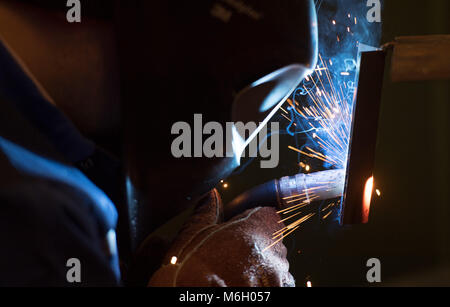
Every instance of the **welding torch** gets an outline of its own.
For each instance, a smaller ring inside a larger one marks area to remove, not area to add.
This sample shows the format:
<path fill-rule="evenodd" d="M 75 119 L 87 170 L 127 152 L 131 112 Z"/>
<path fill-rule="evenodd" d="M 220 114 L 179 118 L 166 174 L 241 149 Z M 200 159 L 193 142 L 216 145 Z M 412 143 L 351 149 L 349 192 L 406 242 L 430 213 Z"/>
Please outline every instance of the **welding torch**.
<path fill-rule="evenodd" d="M 289 209 L 296 200 L 303 201 L 307 204 L 313 201 L 325 200 L 338 198 L 343 195 L 346 174 L 344 169 L 336 169 L 307 174 L 302 173 L 291 177 L 289 176 L 267 182 L 241 194 L 224 207 L 224 219 L 227 220 L 251 208 L 268 206 L 275 207 L 279 210 Z"/>

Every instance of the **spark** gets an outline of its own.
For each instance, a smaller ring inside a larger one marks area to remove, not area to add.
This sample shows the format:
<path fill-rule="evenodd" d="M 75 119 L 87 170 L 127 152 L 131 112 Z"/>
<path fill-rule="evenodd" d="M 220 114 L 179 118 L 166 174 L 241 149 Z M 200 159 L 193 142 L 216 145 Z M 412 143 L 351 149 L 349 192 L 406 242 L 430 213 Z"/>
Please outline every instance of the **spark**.
<path fill-rule="evenodd" d="M 286 114 L 290 114 L 282 107 L 279 108 Z M 222 182 L 223 182 L 223 181 L 222 180 Z"/>
<path fill-rule="evenodd" d="M 178 259 L 177 258 L 176 256 L 173 256 L 170 261 L 171 264 L 174 265 L 176 264 Z"/>
<path fill-rule="evenodd" d="M 379 198 L 381 195 L 381 191 L 378 189 L 376 189 L 376 193 Z"/>
<path fill-rule="evenodd" d="M 336 204 L 332 203 L 330 204 L 326 207 L 323 209 L 322 208 L 322 212 L 325 212 L 326 211 L 335 205 Z"/>
<path fill-rule="evenodd" d="M 304 193 L 300 194 L 289 196 L 283 198 L 283 200 L 289 200 L 287 199 L 297 198 L 303 196 L 307 195 L 305 194 L 307 193 Z"/>
<path fill-rule="evenodd" d="M 301 201 L 303 201 L 302 205 L 303 204 L 307 204 L 306 200 L 307 202 L 307 200 L 306 196 L 301 198 L 295 199 L 293 199 L 289 201 L 286 201 L 287 204 L 290 204 L 295 203 Z M 293 207 L 289 208 L 290 209 Z"/>
<path fill-rule="evenodd" d="M 297 227 L 293 229 L 288 233 L 284 236 L 283 236 L 264 249 L 263 251 L 264 253 L 267 249 L 268 250 L 274 246 L 278 243 L 280 242 L 287 236 L 299 228 L 299 226 L 297 226 Z"/>
<path fill-rule="evenodd" d="M 284 209 L 278 212 L 279 214 L 282 213 L 285 215 L 289 214 L 305 207 L 309 206 L 311 202 L 318 198 L 318 196 L 312 196 L 314 197 L 310 197 L 309 200 L 305 200 L 300 203 L 296 205 L 292 205 L 291 207 Z"/>
<path fill-rule="evenodd" d="M 281 241 L 286 237 L 299 228 L 301 224 L 305 222 L 315 215 L 315 213 L 312 213 L 300 219 L 279 231 L 275 233 L 273 239 L 277 239 L 273 243 L 264 249 L 264 251 L 265 251 L 271 248 Z"/>
<path fill-rule="evenodd" d="M 288 220 L 293 218 L 294 217 L 298 216 L 298 215 L 302 214 L 302 212 L 298 212 L 298 213 L 292 215 L 279 221 L 278 223 L 281 223 L 279 224 L 283 223 Z"/>
<path fill-rule="evenodd" d="M 313 201 L 319 197 L 317 196 L 313 196 L 315 197 L 311 197 L 309 200 L 305 200 L 300 203 L 296 205 L 292 205 L 292 206 L 286 209 L 282 209 L 285 210 L 287 210 L 283 212 L 283 215 L 287 215 L 292 213 L 298 210 L 306 207 L 310 205 L 312 201 Z"/>
<path fill-rule="evenodd" d="M 329 211 L 322 219 L 324 220 L 328 218 L 332 213 L 332 211 Z"/>

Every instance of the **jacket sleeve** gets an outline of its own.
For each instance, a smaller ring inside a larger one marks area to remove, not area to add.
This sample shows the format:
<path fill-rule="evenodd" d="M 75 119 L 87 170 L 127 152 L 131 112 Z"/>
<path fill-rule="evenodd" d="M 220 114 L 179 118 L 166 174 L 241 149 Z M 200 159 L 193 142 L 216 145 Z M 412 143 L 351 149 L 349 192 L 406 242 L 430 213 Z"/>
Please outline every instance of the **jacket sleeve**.
<path fill-rule="evenodd" d="M 0 191 L 0 245 L 3 251 L 0 255 L 0 286 L 115 286 L 119 284 L 112 269 L 106 251 L 105 240 L 88 206 L 83 206 L 79 203 L 87 200 L 67 186 L 55 182 L 37 179 L 32 179 Z M 80 266 L 80 282 L 70 282 L 67 278 L 68 273 L 72 266 L 68 259 L 78 259 Z"/>

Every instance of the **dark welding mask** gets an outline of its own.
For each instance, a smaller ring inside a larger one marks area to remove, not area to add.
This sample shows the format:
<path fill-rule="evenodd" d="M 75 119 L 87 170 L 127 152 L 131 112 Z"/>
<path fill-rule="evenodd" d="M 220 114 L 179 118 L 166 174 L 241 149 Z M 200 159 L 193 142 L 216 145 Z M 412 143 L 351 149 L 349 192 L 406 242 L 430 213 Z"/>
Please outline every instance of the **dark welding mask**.
<path fill-rule="evenodd" d="M 137 242 L 154 229 L 185 208 L 188 203 L 215 186 L 222 179 L 226 178 L 238 165 L 239 157 L 207 158 L 175 158 L 170 150 L 174 137 L 170 130 L 175 122 L 187 122 L 193 127 L 194 114 L 201 114 L 204 122 L 218 122 L 224 127 L 231 122 L 246 122 L 266 123 L 295 89 L 306 75 L 315 67 L 317 56 L 317 23 L 315 7 L 313 0 L 218 0 L 170 1 L 166 0 L 142 1 L 121 1 L 120 8 L 120 32 L 123 115 L 128 181 L 127 183 L 132 233 Z M 245 144 L 251 136 L 240 135 Z"/>

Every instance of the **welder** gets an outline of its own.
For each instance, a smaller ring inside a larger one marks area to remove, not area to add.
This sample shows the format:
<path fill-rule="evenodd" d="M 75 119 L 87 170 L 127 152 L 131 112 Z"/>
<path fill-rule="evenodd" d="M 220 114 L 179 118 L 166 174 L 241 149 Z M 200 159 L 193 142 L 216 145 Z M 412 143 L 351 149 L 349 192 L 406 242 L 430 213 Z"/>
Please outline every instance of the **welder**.
<path fill-rule="evenodd" d="M 289 271 L 285 247 L 281 242 L 263 254 L 263 248 L 272 243 L 272 234 L 283 227 L 274 208 L 258 207 L 224 220 L 224 206 L 217 191 L 211 188 L 235 169 L 236 157 L 228 159 L 175 160 L 167 150 L 171 123 L 191 118 L 194 113 L 205 113 L 209 119 L 222 123 L 232 119 L 246 121 L 267 122 L 284 98 L 288 96 L 315 64 L 317 57 L 317 25 L 313 0 L 293 0 L 280 3 L 256 0 L 178 2 L 177 1 L 118 1 L 118 34 L 125 133 L 126 172 L 139 202 L 137 211 L 129 210 L 133 252 L 150 232 L 193 202 L 197 203 L 194 215 L 189 219 L 169 249 L 158 271 L 145 279 L 152 286 L 294 286 L 295 282 Z M 0 242 L 4 251 L 0 265 L 0 285 L 119 285 L 123 279 L 132 284 L 120 271 L 118 250 L 115 230 L 122 211 L 117 205 L 121 200 L 121 163 L 85 137 L 56 106 L 58 102 L 53 100 L 11 47 L 3 40 L 0 45 Z M 72 259 L 79 260 L 81 280 L 71 280 Z M 145 250 L 156 250 L 156 246 L 144 241 Z M 121 263 L 126 267 L 129 258 Z M 55 27 L 61 19 L 54 19 Z M 268 102 L 268 96 L 277 98 Z"/>

